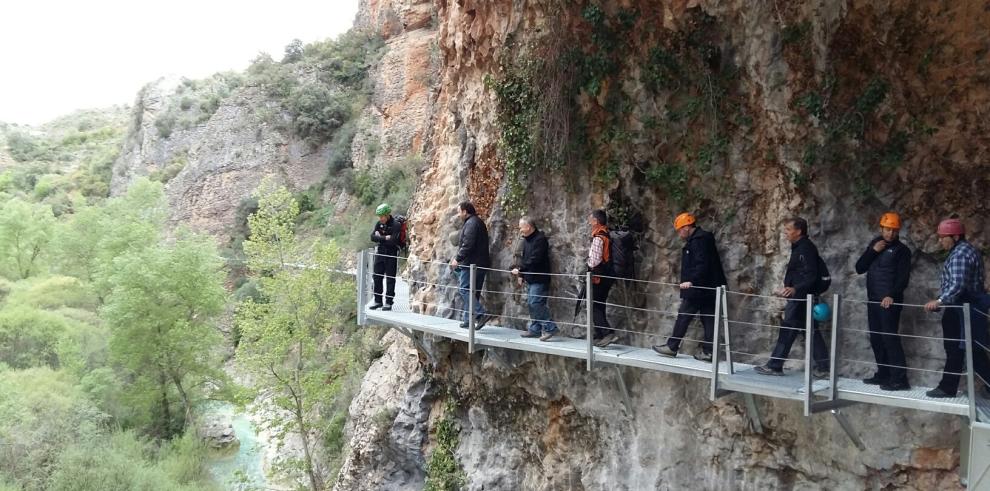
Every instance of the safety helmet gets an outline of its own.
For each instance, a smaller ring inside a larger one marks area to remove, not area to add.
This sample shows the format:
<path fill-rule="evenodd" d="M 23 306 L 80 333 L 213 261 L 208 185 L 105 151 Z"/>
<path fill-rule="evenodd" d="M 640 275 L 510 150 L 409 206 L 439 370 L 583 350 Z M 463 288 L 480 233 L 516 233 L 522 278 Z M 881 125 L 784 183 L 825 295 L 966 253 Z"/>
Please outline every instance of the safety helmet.
<path fill-rule="evenodd" d="M 390 205 L 386 203 L 382 203 L 376 208 L 376 212 L 375 212 L 377 216 L 383 216 L 388 215 L 391 213 L 391 209 Z"/>
<path fill-rule="evenodd" d="M 686 212 L 682 213 L 675 218 L 674 225 L 675 230 L 678 230 L 685 226 L 694 224 L 696 221 L 695 217 L 691 214 Z"/>
<path fill-rule="evenodd" d="M 878 224 L 882 227 L 893 229 L 901 229 L 901 223 L 900 218 L 898 214 L 894 212 L 887 212 L 882 215 Z"/>
<path fill-rule="evenodd" d="M 812 316 L 814 320 L 820 322 L 828 320 L 830 317 L 831 313 L 829 305 L 825 303 L 819 303 L 813 306 L 812 312 Z"/>
<path fill-rule="evenodd" d="M 940 236 L 965 235 L 965 228 L 961 221 L 957 218 L 950 218 L 941 221 L 938 226 L 937 233 Z"/>

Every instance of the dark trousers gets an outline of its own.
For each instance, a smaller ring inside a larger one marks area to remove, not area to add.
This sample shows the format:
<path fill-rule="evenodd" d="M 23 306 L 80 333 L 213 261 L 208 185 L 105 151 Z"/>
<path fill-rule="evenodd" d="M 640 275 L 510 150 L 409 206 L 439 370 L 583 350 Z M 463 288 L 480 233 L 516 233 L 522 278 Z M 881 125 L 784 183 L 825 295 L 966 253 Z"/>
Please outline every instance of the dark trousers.
<path fill-rule="evenodd" d="M 608 296 L 614 281 L 613 279 L 600 277 L 600 282 L 596 284 L 592 283 L 592 296 L 593 302 L 592 309 L 592 313 L 594 328 L 594 339 L 600 339 L 615 331 L 611 329 L 606 316 L 606 307 L 605 302 L 607 302 Z"/>
<path fill-rule="evenodd" d="M 896 335 L 899 331 L 899 323 L 902 307 L 897 305 L 892 305 L 886 309 L 877 304 L 868 304 L 869 339 L 877 364 L 876 377 L 893 383 L 907 382 L 906 363 L 900 336 Z"/>
<path fill-rule="evenodd" d="M 767 366 L 775 370 L 781 370 L 793 344 L 799 334 L 806 334 L 806 301 L 788 300 L 779 332 L 777 341 Z M 812 320 L 812 350 L 813 358 L 816 368 L 827 371 L 829 365 L 828 352 L 823 338 L 818 328 L 817 323 Z"/>
<path fill-rule="evenodd" d="M 680 345 L 691 323 L 696 317 L 700 317 L 704 333 L 704 342 L 701 346 L 704 353 L 711 354 L 714 329 L 714 323 L 715 297 L 710 298 L 690 299 L 682 299 L 678 311 L 678 315 L 676 319 L 671 337 L 667 341 L 667 346 L 674 351 L 679 351 Z"/>
<path fill-rule="evenodd" d="M 949 308 L 944 311 L 941 321 L 944 339 L 943 343 L 946 354 L 946 360 L 942 378 L 938 385 L 941 390 L 949 394 L 956 394 L 961 376 L 957 374 L 963 372 L 966 366 L 965 359 L 966 354 L 964 346 L 960 341 L 964 336 L 962 312 L 960 308 Z M 975 379 L 975 387 L 979 388 L 981 384 L 980 377 L 985 381 L 990 382 L 990 366 L 985 351 L 973 343 L 973 362 L 975 374 L 980 376 Z M 984 344 L 986 337 L 985 332 L 974 332 L 974 339 Z"/>
<path fill-rule="evenodd" d="M 385 304 L 391 305 L 394 303 L 397 266 L 397 258 L 376 256 L 373 267 L 373 286 L 374 302 L 377 304 L 382 304 L 383 281 L 387 286 L 385 294 Z"/>

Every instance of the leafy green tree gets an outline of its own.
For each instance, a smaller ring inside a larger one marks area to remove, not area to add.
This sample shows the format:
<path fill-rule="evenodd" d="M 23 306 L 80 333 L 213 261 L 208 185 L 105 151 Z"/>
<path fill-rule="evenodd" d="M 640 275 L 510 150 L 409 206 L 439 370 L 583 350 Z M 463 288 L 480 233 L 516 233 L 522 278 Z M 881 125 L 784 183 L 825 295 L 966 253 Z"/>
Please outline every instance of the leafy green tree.
<path fill-rule="evenodd" d="M 55 219 L 50 207 L 46 205 L 29 203 L 17 198 L 8 201 L 0 209 L 0 263 L 13 269 L 6 272 L 18 278 L 26 278 L 37 272 L 40 258 L 48 246 L 54 231 Z"/>
<path fill-rule="evenodd" d="M 114 260 L 109 281 L 113 286 L 102 312 L 111 330 L 110 346 L 111 358 L 120 364 L 135 382 L 132 389 L 147 397 L 154 396 L 158 421 L 155 428 L 159 435 L 170 436 L 190 422 L 195 405 L 206 397 L 210 388 L 226 386 L 226 378 L 220 368 L 222 337 L 213 325 L 214 318 L 222 311 L 225 300 L 221 262 L 210 239 L 186 235 L 170 243 L 156 245 L 132 252 Z M 181 415 L 173 416 L 170 411 L 173 390 L 184 408 Z"/>
<path fill-rule="evenodd" d="M 270 423 L 271 429 L 281 440 L 290 434 L 299 435 L 305 457 L 300 467 L 309 480 L 310 490 L 319 490 L 322 485 L 315 470 L 311 439 L 319 416 L 318 408 L 340 391 L 345 368 L 340 367 L 341 360 L 332 358 L 333 350 L 321 351 L 321 343 L 329 334 L 345 325 L 353 299 L 353 284 L 328 270 L 339 267 L 339 250 L 332 244 L 318 244 L 314 247 L 308 267 L 301 268 L 291 264 L 305 252 L 293 234 L 293 226 L 299 206 L 285 187 L 276 189 L 267 181 L 258 190 L 259 210 L 248 219 L 252 237 L 243 244 L 250 268 L 260 275 L 257 279 L 262 301 L 246 300 L 238 307 L 237 322 L 242 335 L 238 350 L 238 359 L 266 391 L 275 407 L 291 417 L 283 419 L 275 418 Z"/>

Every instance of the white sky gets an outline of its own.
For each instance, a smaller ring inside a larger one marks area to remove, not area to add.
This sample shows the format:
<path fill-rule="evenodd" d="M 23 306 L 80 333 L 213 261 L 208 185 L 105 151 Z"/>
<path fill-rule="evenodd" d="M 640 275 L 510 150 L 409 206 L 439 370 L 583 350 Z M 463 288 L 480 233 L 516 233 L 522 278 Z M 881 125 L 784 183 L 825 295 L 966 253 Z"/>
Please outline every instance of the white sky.
<path fill-rule="evenodd" d="M 24 124 L 39 124 L 74 110 L 132 103 L 141 86 L 164 75 L 178 75 L 200 79 L 219 71 L 245 68 L 258 53 L 264 51 L 280 60 L 286 44 L 296 37 L 306 42 L 337 36 L 351 27 L 357 10 L 358 0 L 283 0 L 264 2 L 249 0 L 175 0 L 152 2 L 136 0 L 6 0 L 0 13 L 0 121 Z"/>

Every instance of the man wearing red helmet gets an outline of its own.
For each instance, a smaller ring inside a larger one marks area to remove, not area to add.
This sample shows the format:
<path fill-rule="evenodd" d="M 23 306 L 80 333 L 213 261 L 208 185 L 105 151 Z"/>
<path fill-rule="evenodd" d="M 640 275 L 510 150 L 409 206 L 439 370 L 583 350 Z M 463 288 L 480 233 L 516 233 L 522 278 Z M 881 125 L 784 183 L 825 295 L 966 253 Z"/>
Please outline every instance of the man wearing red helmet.
<path fill-rule="evenodd" d="M 938 386 L 926 393 L 930 397 L 938 398 L 955 397 L 964 363 L 965 351 L 958 340 L 963 338 L 962 311 L 958 306 L 974 301 L 985 293 L 983 263 L 980 251 L 967 241 L 963 224 L 958 218 L 949 218 L 941 222 L 938 227 L 939 244 L 949 252 L 941 273 L 941 284 L 939 297 L 927 303 L 924 308 L 930 312 L 938 311 L 943 306 L 955 308 L 946 308 L 941 318 L 946 356 L 946 361 L 942 378 Z M 973 349 L 973 367 L 978 375 L 985 381 L 990 381 L 990 364 L 983 349 Z"/>
<path fill-rule="evenodd" d="M 870 302 L 867 306 L 870 343 L 877 362 L 877 370 L 874 376 L 862 380 L 866 384 L 879 385 L 882 390 L 910 390 L 907 377 L 905 357 L 898 332 L 904 292 L 908 285 L 911 267 L 911 251 L 898 238 L 901 223 L 898 213 L 888 212 L 880 218 L 881 235 L 873 239 L 855 265 L 856 273 L 867 275 L 867 295 Z"/>

